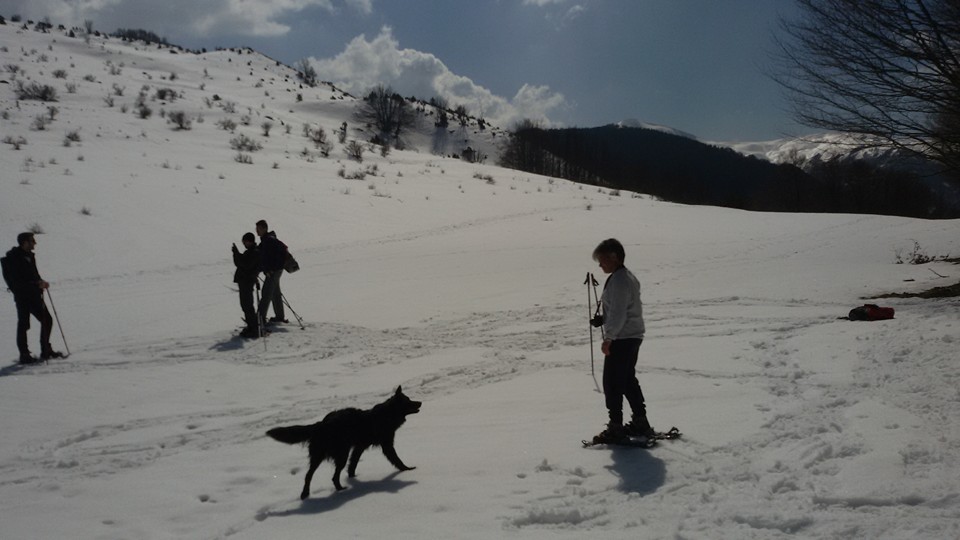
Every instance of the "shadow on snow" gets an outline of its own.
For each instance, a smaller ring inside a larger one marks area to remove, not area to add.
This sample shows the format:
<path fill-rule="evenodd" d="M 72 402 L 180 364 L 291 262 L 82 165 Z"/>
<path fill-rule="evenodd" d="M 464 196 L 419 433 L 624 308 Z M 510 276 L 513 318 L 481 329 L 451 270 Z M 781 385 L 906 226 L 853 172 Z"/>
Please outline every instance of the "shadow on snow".
<path fill-rule="evenodd" d="M 372 493 L 396 493 L 408 486 L 416 484 L 415 481 L 398 480 L 396 477 L 403 471 L 395 471 L 381 480 L 369 481 L 361 481 L 355 478 L 348 479 L 349 488 L 339 492 L 335 491 L 327 496 L 323 497 L 312 497 L 303 501 L 299 507 L 286 510 L 276 511 L 270 510 L 258 513 L 257 520 L 262 521 L 271 517 L 282 517 L 296 515 L 310 515 L 319 514 L 335 510 L 351 501 Z"/>

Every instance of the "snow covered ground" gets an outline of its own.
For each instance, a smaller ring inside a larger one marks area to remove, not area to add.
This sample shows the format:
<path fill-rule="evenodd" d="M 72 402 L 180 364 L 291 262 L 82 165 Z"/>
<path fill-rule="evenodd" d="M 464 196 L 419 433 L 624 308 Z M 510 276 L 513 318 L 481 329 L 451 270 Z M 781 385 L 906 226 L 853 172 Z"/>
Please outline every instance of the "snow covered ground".
<path fill-rule="evenodd" d="M 945 263 L 894 265 L 897 250 L 909 252 L 916 241 L 932 255 L 960 253 L 958 223 L 872 216 L 767 214 L 677 205 L 433 155 L 428 150 L 366 154 L 362 164 L 347 159 L 332 133 L 350 114 L 352 102 L 328 87 L 299 89 L 290 71 L 259 55 L 225 51 L 196 56 L 145 46 L 0 28 L 0 65 L 19 65 L 4 81 L 37 81 L 58 88 L 59 102 L 14 101 L 13 84 L 0 84 L 1 137 L 25 138 L 24 145 L 0 144 L 0 237 L 12 246 L 17 233 L 36 224 L 45 231 L 36 249 L 73 356 L 29 369 L 17 369 L 12 296 L 0 308 L 0 433 L 0 537 L 13 539 L 310 538 L 908 538 L 960 538 L 960 399 L 957 363 L 960 300 L 883 300 L 898 310 L 896 320 L 859 324 L 838 319 L 869 295 L 953 284 L 960 268 Z M 582 448 L 579 442 L 602 429 L 606 413 L 592 377 L 584 275 L 599 270 L 589 257 L 596 244 L 609 236 L 625 242 L 628 265 L 641 279 L 648 331 L 637 368 L 655 427 L 679 426 L 685 437 L 650 450 Z M 277 443 L 263 434 L 277 425 L 314 422 L 336 407 L 370 407 L 398 387 L 425 405 L 398 433 L 397 453 L 416 470 L 399 473 L 376 450 L 366 453 L 346 492 L 334 492 L 329 462 L 320 467 L 309 500 L 299 501 L 306 450 Z M 302 271 L 282 278 L 283 291 L 307 326 L 285 325 L 264 342 L 232 339 L 240 320 L 229 247 L 264 218 L 298 257 Z M 183 92 L 174 104 L 148 99 L 152 117 L 134 115 L 134 101 L 143 85 Z M 305 122 L 325 126 L 335 145 L 328 159 L 318 155 L 300 130 Z M 228 141 L 241 132 L 264 143 L 249 165 L 238 163 Z M 194 119 L 191 130 L 175 130 L 158 112 L 184 110 Z M 233 134 L 216 127 L 223 118 L 253 117 Z M 30 128 L 52 105 L 59 109 L 44 130 Z M 277 124 L 267 138 L 259 127 L 267 115 Z M 65 146 L 65 134 L 78 129 L 81 141 Z M 114 83 L 127 89 L 107 107 Z"/>

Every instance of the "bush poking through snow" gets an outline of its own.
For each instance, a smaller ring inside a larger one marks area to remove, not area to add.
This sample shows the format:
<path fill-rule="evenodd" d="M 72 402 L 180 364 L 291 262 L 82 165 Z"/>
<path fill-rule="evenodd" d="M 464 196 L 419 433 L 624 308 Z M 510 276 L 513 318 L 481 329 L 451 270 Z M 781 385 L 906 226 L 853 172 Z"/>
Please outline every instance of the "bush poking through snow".
<path fill-rule="evenodd" d="M 48 102 L 57 102 L 58 98 L 56 89 L 48 85 L 44 85 L 34 82 L 24 85 L 22 81 L 18 81 L 15 91 L 18 100 L 34 100 Z"/>
<path fill-rule="evenodd" d="M 364 151 L 364 146 L 355 140 L 352 140 L 344 146 L 344 151 L 348 158 L 352 159 L 358 162 L 362 164 Z"/>
<path fill-rule="evenodd" d="M 949 259 L 949 255 L 939 256 L 931 256 L 924 250 L 915 239 L 912 251 L 908 254 L 904 255 L 903 250 L 898 248 L 895 252 L 895 264 L 906 264 L 920 265 L 938 261 L 944 261 Z"/>
<path fill-rule="evenodd" d="M 27 144 L 27 140 L 21 136 L 19 137 L 7 136 L 1 141 L 5 144 L 13 145 L 14 150 L 20 150 L 22 146 Z"/>
<path fill-rule="evenodd" d="M 234 132 L 237 127 L 237 123 L 229 118 L 225 118 L 217 122 L 217 126 L 221 129 L 227 131 Z"/>
<path fill-rule="evenodd" d="M 493 176 L 488 174 L 484 174 L 477 172 L 472 176 L 477 179 L 484 180 L 487 184 L 495 186 L 496 182 Z"/>
<path fill-rule="evenodd" d="M 240 134 L 240 135 L 230 140 L 230 145 L 232 149 L 243 152 L 254 152 L 262 149 L 262 144 L 244 134 Z"/>
<path fill-rule="evenodd" d="M 173 111 L 167 114 L 167 120 L 169 124 L 175 125 L 177 130 L 190 130 L 192 126 L 192 122 L 184 111 Z"/>
<path fill-rule="evenodd" d="M 31 129 L 38 131 L 44 131 L 50 122 L 49 117 L 42 115 L 37 115 L 34 120 L 31 124 Z"/>
<path fill-rule="evenodd" d="M 174 89 L 168 88 L 158 88 L 155 94 L 155 98 L 160 101 L 166 101 L 173 102 L 177 99 L 178 95 Z"/>

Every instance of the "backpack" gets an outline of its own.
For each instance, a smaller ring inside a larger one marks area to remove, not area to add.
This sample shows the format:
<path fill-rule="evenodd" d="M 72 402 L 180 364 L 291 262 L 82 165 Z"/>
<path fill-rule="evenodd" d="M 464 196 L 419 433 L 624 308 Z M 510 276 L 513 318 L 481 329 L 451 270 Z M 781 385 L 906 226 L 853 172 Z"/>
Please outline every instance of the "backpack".
<path fill-rule="evenodd" d="M 14 289 L 11 282 L 12 280 L 9 274 L 10 272 L 9 267 L 8 256 L 0 257 L 0 267 L 2 267 L 2 272 L 3 278 L 9 290 Z"/>
<path fill-rule="evenodd" d="M 848 320 L 857 321 L 872 321 L 894 319 L 894 308 L 888 307 L 883 307 L 873 304 L 866 304 L 862 306 L 852 309 L 849 313 Z"/>
<path fill-rule="evenodd" d="M 299 264 L 290 252 L 288 246 L 283 242 L 278 240 L 283 248 L 284 252 L 284 257 L 283 270 L 287 273 L 293 273 L 297 272 L 300 268 Z"/>
<path fill-rule="evenodd" d="M 299 264 L 289 251 L 290 250 L 285 250 L 285 256 L 284 265 L 283 267 L 285 272 L 289 273 L 293 273 L 297 272 L 300 268 Z"/>

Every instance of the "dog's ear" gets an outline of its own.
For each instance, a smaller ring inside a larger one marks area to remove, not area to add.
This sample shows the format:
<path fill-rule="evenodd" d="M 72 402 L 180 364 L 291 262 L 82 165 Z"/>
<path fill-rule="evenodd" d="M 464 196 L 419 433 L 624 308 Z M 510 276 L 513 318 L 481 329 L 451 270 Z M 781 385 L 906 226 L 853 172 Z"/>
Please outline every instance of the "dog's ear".
<path fill-rule="evenodd" d="M 402 392 L 401 385 L 398 385 L 397 389 L 396 390 L 396 394 L 401 394 Z"/>

